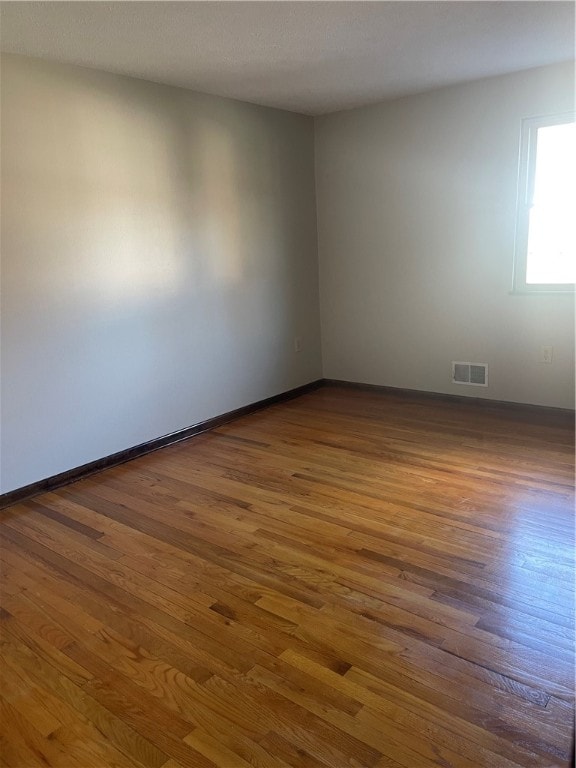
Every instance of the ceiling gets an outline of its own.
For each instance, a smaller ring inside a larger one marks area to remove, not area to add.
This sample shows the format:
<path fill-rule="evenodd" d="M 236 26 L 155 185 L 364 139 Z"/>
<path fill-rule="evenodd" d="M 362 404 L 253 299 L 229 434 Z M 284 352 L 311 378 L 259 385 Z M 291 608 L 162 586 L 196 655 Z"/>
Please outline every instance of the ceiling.
<path fill-rule="evenodd" d="M 3 2 L 1 9 L 1 44 L 4 51 L 62 61 L 307 114 L 323 114 L 461 82 L 574 59 L 574 4 L 570 2 L 457 2 L 276 2 Z"/>

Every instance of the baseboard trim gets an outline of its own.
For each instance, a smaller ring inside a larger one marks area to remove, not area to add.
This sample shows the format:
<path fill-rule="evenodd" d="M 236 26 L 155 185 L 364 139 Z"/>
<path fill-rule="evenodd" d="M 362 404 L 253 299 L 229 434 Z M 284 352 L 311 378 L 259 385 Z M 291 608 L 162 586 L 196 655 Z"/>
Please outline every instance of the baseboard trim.
<path fill-rule="evenodd" d="M 338 387 L 377 392 L 408 400 L 420 399 L 427 401 L 433 400 L 488 409 L 505 409 L 532 415 L 540 414 L 547 422 L 551 419 L 573 425 L 575 412 L 569 409 L 527 404 L 450 394 L 432 392 L 332 379 L 319 379 L 312 382 L 242 407 L 119 452 L 0 495 L 0 510 L 45 492 L 52 491 L 107 469 L 216 428 L 240 417 L 273 405 L 284 402 L 324 387 Z"/>
<path fill-rule="evenodd" d="M 341 387 L 359 390 L 379 392 L 405 399 L 415 399 L 434 400 L 486 408 L 502 408 L 529 413 L 538 413 L 549 416 L 554 415 L 574 419 L 575 411 L 571 409 L 565 409 L 557 407 L 521 403 L 484 398 L 403 388 L 333 379 L 322 379 L 323 386 L 332 387 Z"/>
<path fill-rule="evenodd" d="M 0 495 L 0 509 L 3 509 L 42 493 L 52 491 L 114 466 L 124 463 L 162 448 L 214 429 L 237 418 L 276 404 L 284 402 L 316 390 L 323 385 L 324 380 L 320 379 L 282 393 L 264 399 L 171 433 L 91 462 Z"/>

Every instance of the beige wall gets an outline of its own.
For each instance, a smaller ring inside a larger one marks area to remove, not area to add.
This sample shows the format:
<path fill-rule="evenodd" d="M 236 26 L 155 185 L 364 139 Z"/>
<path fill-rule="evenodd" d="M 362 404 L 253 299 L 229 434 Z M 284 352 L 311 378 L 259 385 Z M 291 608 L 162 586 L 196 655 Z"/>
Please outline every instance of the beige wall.
<path fill-rule="evenodd" d="M 562 407 L 574 407 L 574 298 L 566 295 L 510 295 L 514 238 L 518 151 L 521 118 L 573 109 L 573 65 L 539 69 L 481 81 L 316 119 L 316 166 L 324 375 L 329 378 Z M 488 388 L 451 385 L 451 360 L 488 362 L 491 382 Z M 554 345 L 553 365 L 538 362 L 541 345 Z"/>
<path fill-rule="evenodd" d="M 15 56 L 2 58 L 2 493 L 321 377 L 312 118 L 78 68 Z M 302 352 L 294 353 L 295 336 L 302 337 Z"/>

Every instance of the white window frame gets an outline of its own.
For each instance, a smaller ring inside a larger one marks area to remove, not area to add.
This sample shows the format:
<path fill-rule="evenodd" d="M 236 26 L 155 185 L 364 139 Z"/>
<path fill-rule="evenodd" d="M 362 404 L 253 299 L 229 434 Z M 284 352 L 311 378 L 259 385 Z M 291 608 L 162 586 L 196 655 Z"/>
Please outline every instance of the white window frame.
<path fill-rule="evenodd" d="M 562 293 L 573 294 L 576 284 L 526 283 L 528 247 L 529 219 L 534 191 L 538 128 L 570 123 L 576 120 L 576 112 L 567 112 L 559 114 L 527 118 L 522 121 L 520 145 L 516 224 L 514 256 L 513 293 Z"/>

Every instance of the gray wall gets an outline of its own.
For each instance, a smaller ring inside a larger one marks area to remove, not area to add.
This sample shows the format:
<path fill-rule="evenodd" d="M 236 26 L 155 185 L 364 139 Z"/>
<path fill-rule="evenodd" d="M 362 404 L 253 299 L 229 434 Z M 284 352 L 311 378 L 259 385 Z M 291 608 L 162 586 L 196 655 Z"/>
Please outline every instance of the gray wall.
<path fill-rule="evenodd" d="M 312 119 L 297 115 L 98 72 L 16 56 L 2 57 L 2 493 L 321 377 Z M 302 351 L 294 352 L 294 337 L 302 338 Z"/>
<path fill-rule="evenodd" d="M 84 69 L 15 56 L 2 56 L 2 424 L 1 489 L 2 493 L 321 377 L 313 119 Z M 573 70 L 569 64 L 500 77 L 316 119 L 316 161 L 324 371 L 325 377 L 563 407 L 574 407 L 574 298 L 566 295 L 510 296 L 514 233 L 519 130 L 521 118 L 573 107 Z M 458 387 L 450 382 L 450 360 L 489 362 L 489 389 Z M 541 345 L 554 345 L 553 365 L 538 362 Z M 302 352 L 294 352 L 294 337 L 302 338 Z"/>
<path fill-rule="evenodd" d="M 510 295 L 513 257 L 519 139 L 521 118 L 573 109 L 574 80 L 572 64 L 498 77 L 316 119 L 316 166 L 324 375 L 329 378 L 562 407 L 574 407 L 574 298 L 569 295 Z M 488 362 L 490 375 L 489 389 L 451 385 L 451 360 Z M 538 362 L 541 345 L 554 345 L 553 365 Z"/>

